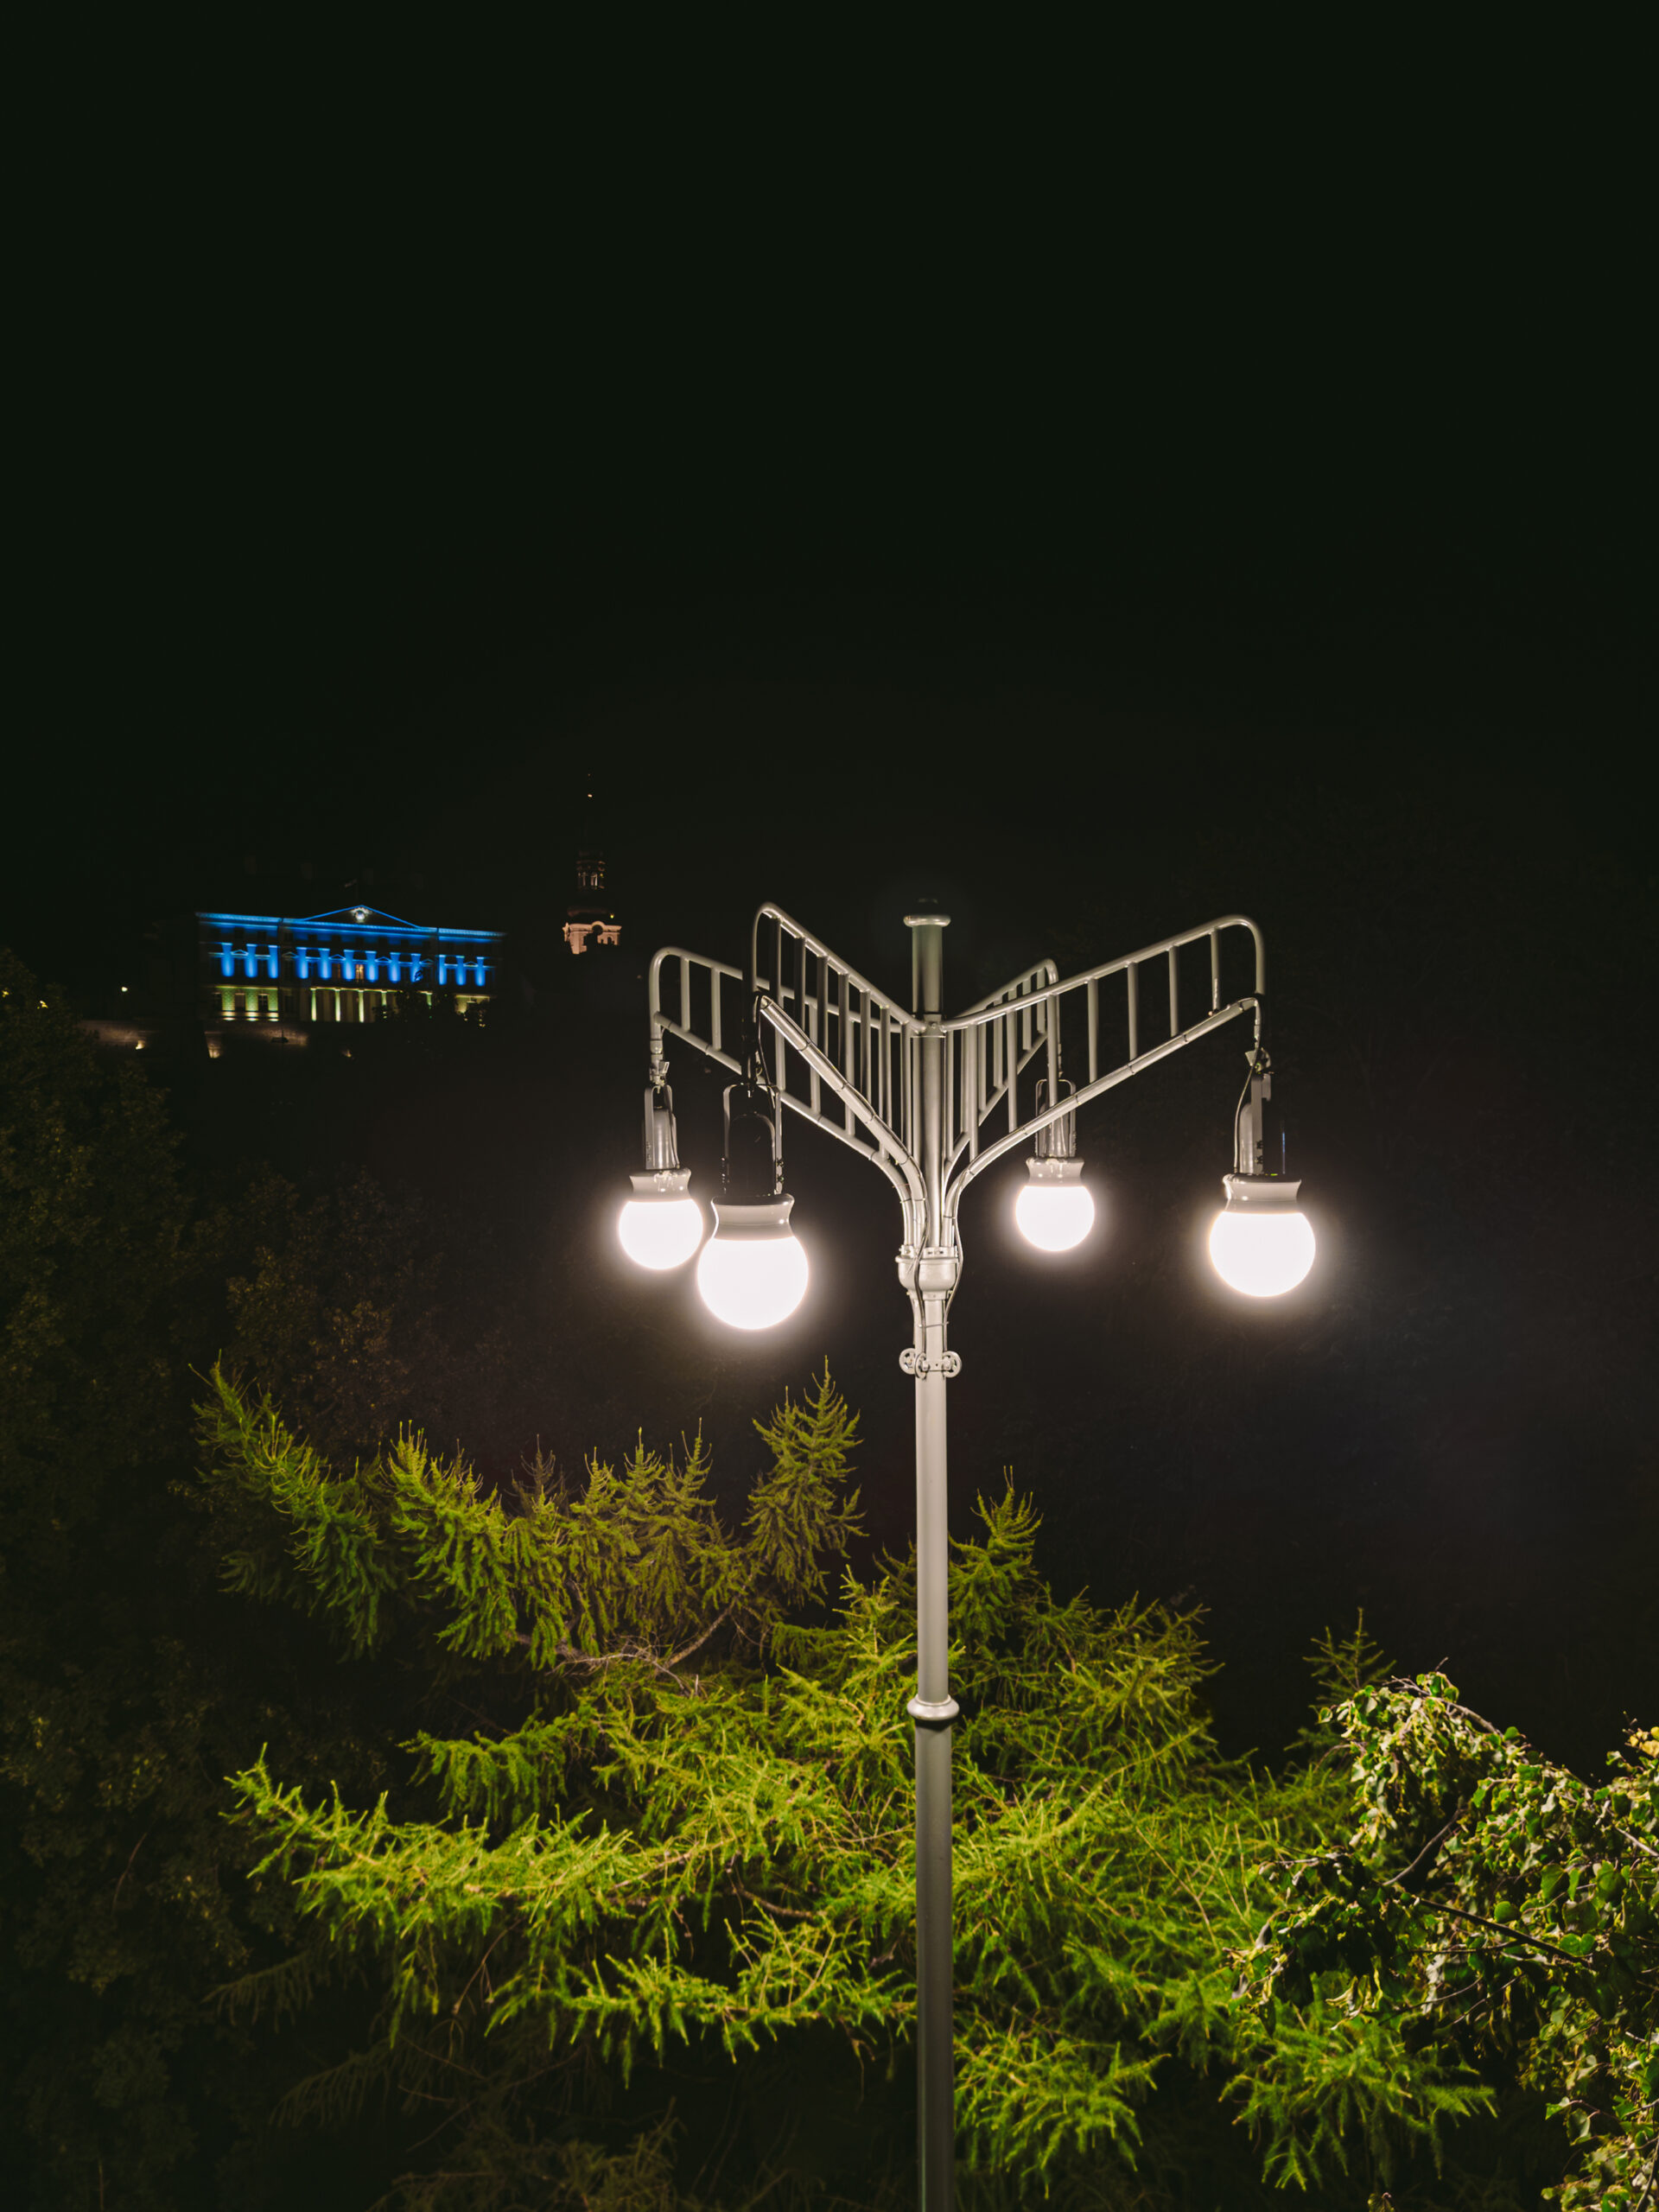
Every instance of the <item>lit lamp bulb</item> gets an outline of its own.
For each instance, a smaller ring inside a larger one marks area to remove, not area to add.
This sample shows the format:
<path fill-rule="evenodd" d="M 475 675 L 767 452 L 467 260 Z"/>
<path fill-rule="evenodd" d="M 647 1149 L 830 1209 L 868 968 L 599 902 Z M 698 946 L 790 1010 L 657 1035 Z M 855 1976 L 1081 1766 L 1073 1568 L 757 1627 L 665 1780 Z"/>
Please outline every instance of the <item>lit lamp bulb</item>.
<path fill-rule="evenodd" d="M 715 1232 L 704 1247 L 697 1266 L 697 1287 L 707 1306 L 718 1320 L 752 1332 L 776 1325 L 794 1312 L 805 1294 L 809 1272 L 806 1254 L 788 1224 L 793 1200 L 785 1196 L 759 1204 L 715 1203 Z"/>
<path fill-rule="evenodd" d="M 1223 1177 L 1227 1203 L 1212 1224 L 1209 1243 L 1211 1258 L 1222 1279 L 1232 1288 L 1250 1297 L 1277 1297 L 1298 1286 L 1310 1272 L 1316 1249 L 1313 1228 L 1297 1205 L 1300 1182 L 1236 1173 Z"/>
<path fill-rule="evenodd" d="M 1091 1192 L 1080 1181 L 1084 1161 L 1076 1158 L 1033 1157 L 1026 1162 L 1029 1180 L 1019 1194 L 1015 1207 L 1015 1222 L 1025 1236 L 1035 1248 L 1056 1253 L 1075 1248 L 1090 1233 L 1096 1215 Z"/>
<path fill-rule="evenodd" d="M 645 1170 L 631 1176 L 634 1196 L 623 1205 L 618 1222 L 619 1239 L 626 1255 L 637 1264 L 653 1271 L 664 1271 L 683 1265 L 696 1249 L 702 1233 L 702 1211 L 689 1193 L 690 1171 L 678 1163 L 671 1090 L 659 1079 L 645 1091 Z"/>
<path fill-rule="evenodd" d="M 619 1238 L 625 1254 L 635 1263 L 655 1272 L 680 1267 L 695 1254 L 702 1235 L 702 1218 L 698 1203 L 689 1195 L 690 1169 L 678 1167 L 633 1174 L 631 1179 L 635 1195 L 622 1206 L 618 1223 Z"/>

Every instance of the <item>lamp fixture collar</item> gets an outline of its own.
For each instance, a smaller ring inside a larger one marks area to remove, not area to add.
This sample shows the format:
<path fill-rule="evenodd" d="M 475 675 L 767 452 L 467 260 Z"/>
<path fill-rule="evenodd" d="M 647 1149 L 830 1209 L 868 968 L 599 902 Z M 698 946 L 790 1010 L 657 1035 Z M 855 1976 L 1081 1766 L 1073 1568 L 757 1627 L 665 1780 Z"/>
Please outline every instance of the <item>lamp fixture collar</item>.
<path fill-rule="evenodd" d="M 723 1199 L 711 1202 L 715 1222 L 715 1235 L 723 1242 L 747 1241 L 780 1241 L 793 1236 L 789 1220 L 793 1203 L 792 1196 L 783 1195 L 765 1203 L 735 1203 Z"/>
<path fill-rule="evenodd" d="M 1298 1210 L 1300 1179 L 1233 1173 L 1221 1178 L 1227 1199 L 1226 1212 L 1286 1212 Z"/>
<path fill-rule="evenodd" d="M 654 1198 L 677 1199 L 688 1195 L 690 1170 L 682 1166 L 632 1173 L 630 1178 L 636 1199 L 649 1201 Z"/>
<path fill-rule="evenodd" d="M 1025 1164 L 1032 1184 L 1074 1184 L 1079 1182 L 1084 1163 L 1081 1157 L 1040 1156 L 1029 1158 Z"/>

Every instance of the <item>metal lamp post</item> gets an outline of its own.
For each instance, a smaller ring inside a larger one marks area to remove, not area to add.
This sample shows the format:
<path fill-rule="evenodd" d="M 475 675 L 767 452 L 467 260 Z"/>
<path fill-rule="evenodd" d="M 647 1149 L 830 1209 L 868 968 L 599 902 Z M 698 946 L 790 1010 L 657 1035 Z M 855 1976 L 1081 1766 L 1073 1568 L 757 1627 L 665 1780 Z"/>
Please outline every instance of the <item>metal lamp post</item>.
<path fill-rule="evenodd" d="M 894 1187 L 904 1217 L 897 1274 L 912 1306 L 913 1336 L 899 1363 L 915 1382 L 917 1503 L 917 1688 L 907 1707 L 915 1728 L 919 2199 L 924 2212 L 947 2212 L 953 2201 L 951 1725 L 959 1712 L 948 1681 L 947 1382 L 961 1367 L 947 1344 L 947 1315 L 961 1275 L 960 1199 L 971 1181 L 1019 1144 L 1033 1143 L 1020 1225 L 1038 1247 L 1058 1250 L 1080 1240 L 1093 1217 L 1074 1147 L 1077 1109 L 1228 1022 L 1253 1015 L 1249 1074 L 1235 1118 L 1233 1172 L 1223 1179 L 1228 1201 L 1211 1230 L 1211 1255 L 1224 1281 L 1248 1295 L 1271 1296 L 1300 1282 L 1313 1262 L 1313 1234 L 1296 1203 L 1300 1185 L 1265 1173 L 1262 1108 L 1272 1082 L 1262 1037 L 1266 964 L 1261 931 L 1246 917 L 1230 914 L 1065 980 L 1045 961 L 953 1019 L 943 1016 L 944 913 L 927 908 L 906 917 L 913 944 L 911 1007 L 900 1007 L 775 905 L 756 913 L 747 972 L 673 946 L 658 951 L 649 967 L 650 1085 L 645 1095 L 645 1158 L 622 1225 L 625 1248 L 654 1267 L 690 1256 L 683 1228 L 690 1173 L 678 1162 L 665 1044 L 677 1037 L 728 1070 L 724 1198 L 700 1267 L 700 1284 L 713 1311 L 741 1327 L 766 1326 L 793 1310 L 806 1288 L 806 1262 L 789 1226 L 780 1143 L 785 1106 L 868 1158 Z M 1254 988 L 1223 1003 L 1222 944 L 1229 931 L 1249 934 Z M 1167 1032 L 1151 1042 L 1143 1034 L 1141 977 L 1155 963 L 1167 989 Z M 1181 1026 L 1181 970 L 1208 950 L 1201 1018 Z M 1087 1079 L 1074 1087 L 1062 1076 L 1062 1028 Z M 1128 1042 L 1121 1059 L 1103 1050 L 1103 1022 Z M 650 1211 L 664 1207 L 661 1234 L 653 1235 Z"/>

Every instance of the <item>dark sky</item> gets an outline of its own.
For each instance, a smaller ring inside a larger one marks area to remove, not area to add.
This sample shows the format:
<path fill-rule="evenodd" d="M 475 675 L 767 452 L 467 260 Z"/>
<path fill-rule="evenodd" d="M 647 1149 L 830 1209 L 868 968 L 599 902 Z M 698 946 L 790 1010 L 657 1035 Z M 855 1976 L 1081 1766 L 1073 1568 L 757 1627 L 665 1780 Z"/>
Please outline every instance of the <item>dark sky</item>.
<path fill-rule="evenodd" d="M 757 899 L 778 897 L 880 976 L 902 976 L 904 906 L 923 889 L 950 901 L 955 999 L 1051 950 L 1070 967 L 1235 906 L 1268 927 L 1290 1119 L 1326 1255 L 1294 1313 L 1238 1318 L 1186 1266 L 1231 1109 L 1229 1051 L 1085 1128 L 1110 1229 L 1058 1287 L 1009 1250 L 987 1200 L 982 1278 L 958 1300 L 960 1506 L 1011 1461 L 1051 1513 L 1050 1567 L 1108 1595 L 1191 1591 L 1212 1606 L 1230 1739 L 1276 1741 L 1312 1630 L 1363 1601 L 1402 1662 L 1433 1663 L 1585 1759 L 1655 1698 L 1650 1086 L 1653 467 L 1632 143 L 1609 96 L 1440 58 L 1406 93 L 1277 104 L 1212 129 L 1221 86 L 1131 137 L 1132 71 L 1069 116 L 1008 92 L 905 129 L 855 82 L 840 118 L 772 115 L 747 162 L 723 130 L 575 131 L 582 73 L 560 76 L 556 156 L 469 162 L 454 133 L 321 103 L 303 155 L 270 109 L 105 148 L 38 213 L 29 329 L 4 929 L 29 959 L 91 995 L 155 913 L 375 872 L 386 899 L 535 935 L 564 902 L 582 780 L 594 774 L 631 943 L 681 937 L 730 957 Z M 724 1433 L 824 1351 L 864 1389 L 889 1534 L 902 1534 L 906 1423 L 882 1211 L 797 1139 L 803 1217 L 818 1207 L 823 1300 L 789 1344 L 711 1369 Z M 593 1062 L 591 1116 L 621 1171 L 640 1077 L 608 1044 Z M 618 1367 L 644 1371 L 652 1331 L 695 1324 L 611 1291 Z M 567 1189 L 568 1264 L 605 1268 Z M 683 1116 L 706 1179 L 714 1099 Z M 486 1096 L 463 1131 L 474 1152 L 493 1142 Z"/>

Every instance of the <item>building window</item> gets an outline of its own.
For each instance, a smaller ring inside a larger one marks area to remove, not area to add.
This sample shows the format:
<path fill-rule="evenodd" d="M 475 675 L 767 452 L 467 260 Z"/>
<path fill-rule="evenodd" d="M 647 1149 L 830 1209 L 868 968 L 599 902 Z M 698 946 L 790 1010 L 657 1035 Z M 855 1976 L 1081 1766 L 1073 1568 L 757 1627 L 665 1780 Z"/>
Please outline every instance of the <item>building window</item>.
<path fill-rule="evenodd" d="M 221 1017 L 227 1021 L 234 1018 L 236 994 L 232 988 L 221 988 L 219 995 L 221 1005 Z"/>

